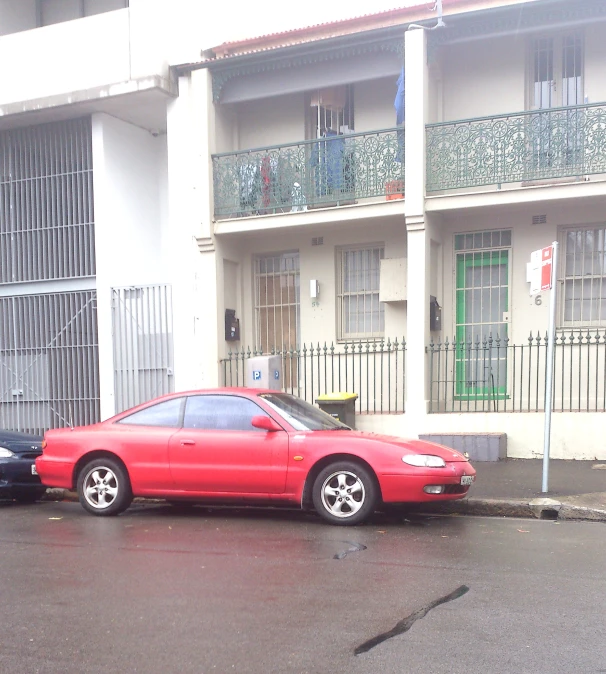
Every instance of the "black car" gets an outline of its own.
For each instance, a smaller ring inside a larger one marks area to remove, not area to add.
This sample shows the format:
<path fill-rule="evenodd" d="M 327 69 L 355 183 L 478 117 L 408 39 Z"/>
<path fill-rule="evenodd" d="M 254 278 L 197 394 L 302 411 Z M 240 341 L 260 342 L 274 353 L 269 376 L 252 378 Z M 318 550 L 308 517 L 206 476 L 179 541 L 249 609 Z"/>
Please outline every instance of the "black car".
<path fill-rule="evenodd" d="M 42 454 L 41 436 L 9 431 L 0 430 L 0 499 L 14 499 L 20 502 L 33 502 L 41 498 L 46 491 L 36 472 L 35 459 Z"/>

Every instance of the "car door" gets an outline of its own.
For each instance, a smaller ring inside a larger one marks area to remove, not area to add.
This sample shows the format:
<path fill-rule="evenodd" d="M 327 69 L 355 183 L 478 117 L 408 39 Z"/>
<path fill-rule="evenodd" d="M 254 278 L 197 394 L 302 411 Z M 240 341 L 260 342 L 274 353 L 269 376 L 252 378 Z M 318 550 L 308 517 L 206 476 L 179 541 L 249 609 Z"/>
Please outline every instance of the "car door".
<path fill-rule="evenodd" d="M 169 440 L 179 428 L 186 397 L 179 397 L 160 402 L 121 418 L 111 426 L 111 446 L 124 461 L 128 469 L 131 482 L 135 491 L 146 490 L 164 491 L 174 488 L 169 462 Z"/>
<path fill-rule="evenodd" d="M 184 491 L 206 493 L 277 494 L 285 491 L 288 445 L 288 434 L 284 431 L 270 432 L 252 427 L 252 417 L 269 415 L 254 401 L 244 396 L 213 394 L 200 394 L 187 397 L 182 429 L 171 438 L 169 448 L 171 470 L 176 488 Z"/>

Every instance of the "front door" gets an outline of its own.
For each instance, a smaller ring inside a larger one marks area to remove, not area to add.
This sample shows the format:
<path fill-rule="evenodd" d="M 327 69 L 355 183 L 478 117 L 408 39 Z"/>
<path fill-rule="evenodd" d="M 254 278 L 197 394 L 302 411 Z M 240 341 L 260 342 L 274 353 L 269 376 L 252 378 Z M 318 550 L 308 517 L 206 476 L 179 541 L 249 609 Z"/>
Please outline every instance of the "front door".
<path fill-rule="evenodd" d="M 170 440 L 169 455 L 171 470 L 176 489 L 189 492 L 227 494 L 279 494 L 285 491 L 288 452 L 288 435 L 287 431 L 269 432 L 251 426 L 253 416 L 268 414 L 250 399 L 235 395 L 209 395 L 188 396 L 185 410 L 183 426 Z"/>
<path fill-rule="evenodd" d="M 494 399 L 505 396 L 507 389 L 507 343 L 509 324 L 509 258 L 510 252 L 508 248 L 484 248 L 483 244 L 494 241 L 500 244 L 510 242 L 510 231 L 477 233 L 472 235 L 458 235 L 457 240 L 470 243 L 471 249 L 456 253 L 456 394 L 466 398 Z"/>

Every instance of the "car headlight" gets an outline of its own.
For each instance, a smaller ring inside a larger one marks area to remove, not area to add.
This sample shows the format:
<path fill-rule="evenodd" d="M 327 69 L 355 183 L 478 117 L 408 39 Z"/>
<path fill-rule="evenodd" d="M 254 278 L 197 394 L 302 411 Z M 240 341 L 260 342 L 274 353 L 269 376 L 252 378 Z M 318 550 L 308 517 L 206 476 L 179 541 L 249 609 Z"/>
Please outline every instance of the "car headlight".
<path fill-rule="evenodd" d="M 16 456 L 13 452 L 6 448 L 2 447 L 0 447 L 0 458 L 15 458 Z"/>
<path fill-rule="evenodd" d="M 445 461 L 441 457 L 433 455 L 422 455 L 412 454 L 401 457 L 403 462 L 416 467 L 445 467 L 446 465 Z"/>

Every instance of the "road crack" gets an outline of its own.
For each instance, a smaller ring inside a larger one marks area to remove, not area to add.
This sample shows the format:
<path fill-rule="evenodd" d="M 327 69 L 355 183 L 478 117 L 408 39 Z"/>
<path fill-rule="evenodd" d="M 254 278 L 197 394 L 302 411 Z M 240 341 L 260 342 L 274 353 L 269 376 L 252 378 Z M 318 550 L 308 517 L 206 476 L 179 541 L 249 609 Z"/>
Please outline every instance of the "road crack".
<path fill-rule="evenodd" d="M 355 648 L 354 655 L 358 655 L 367 652 L 384 641 L 408 631 L 416 621 L 426 616 L 430 610 L 442 604 L 449 602 L 462 596 L 469 591 L 469 586 L 462 585 L 452 592 L 430 603 L 414 612 L 407 617 L 400 621 L 390 630 L 371 638 Z"/>

